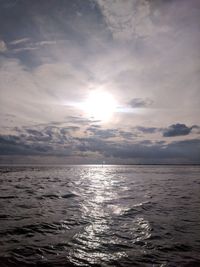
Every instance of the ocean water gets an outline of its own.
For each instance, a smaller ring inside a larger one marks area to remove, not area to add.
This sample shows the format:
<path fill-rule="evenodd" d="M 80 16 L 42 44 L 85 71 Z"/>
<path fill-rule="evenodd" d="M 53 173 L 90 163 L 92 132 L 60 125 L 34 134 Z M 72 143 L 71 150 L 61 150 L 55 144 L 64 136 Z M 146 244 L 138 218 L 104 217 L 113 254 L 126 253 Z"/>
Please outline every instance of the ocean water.
<path fill-rule="evenodd" d="M 200 266 L 200 166 L 144 166 L 54 166 L 0 167 L 0 267 L 17 266 L 23 267 L 28 266 L 54 267 L 73 266 L 145 266 Z"/>

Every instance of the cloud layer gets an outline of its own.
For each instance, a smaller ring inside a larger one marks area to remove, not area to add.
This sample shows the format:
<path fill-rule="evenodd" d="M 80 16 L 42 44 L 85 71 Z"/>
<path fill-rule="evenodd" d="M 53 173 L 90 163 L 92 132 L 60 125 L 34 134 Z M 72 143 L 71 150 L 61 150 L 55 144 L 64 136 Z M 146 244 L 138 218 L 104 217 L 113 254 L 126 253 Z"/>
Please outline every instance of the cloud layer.
<path fill-rule="evenodd" d="M 200 161 L 197 151 L 199 147 L 199 118 L 200 96 L 199 88 L 200 80 L 199 72 L 200 62 L 199 58 L 200 38 L 199 30 L 200 2 L 196 0 L 171 1 L 105 0 L 66 1 L 60 0 L 52 1 L 10 0 L 0 2 L 0 88 L 1 156 L 3 161 L 27 155 L 36 157 L 49 156 L 56 158 L 65 157 L 71 162 L 92 161 L 106 159 L 111 161 L 126 162 L 168 161 L 179 162 L 195 162 Z M 102 90 L 110 93 L 116 99 L 117 107 L 111 119 L 107 122 L 93 119 L 80 105 L 86 101 L 90 93 L 96 90 Z"/>
<path fill-rule="evenodd" d="M 199 163 L 200 139 L 192 137 L 190 140 L 181 140 L 173 141 L 169 143 L 161 139 L 162 135 L 165 137 L 172 136 L 172 133 L 166 135 L 166 129 L 151 128 L 144 128 L 140 126 L 133 128 L 131 132 L 125 131 L 121 129 L 103 129 L 98 125 L 93 124 L 93 121 L 84 121 L 84 125 L 76 126 L 78 119 L 78 118 L 71 119 L 71 125 L 66 125 L 66 123 L 59 123 L 53 122 L 49 124 L 44 124 L 36 125 L 32 128 L 24 127 L 22 128 L 16 127 L 12 130 L 13 134 L 5 134 L 0 136 L 0 154 L 4 160 L 4 156 L 16 156 L 20 157 L 25 156 L 30 156 L 35 157 L 40 156 L 51 157 L 51 156 L 64 158 L 67 164 L 71 158 L 79 158 L 79 162 L 90 162 L 91 155 L 96 162 L 100 162 L 104 160 L 109 163 L 113 163 L 121 160 L 124 164 L 126 160 L 133 163 L 194 163 Z M 150 140 L 141 138 L 140 133 L 149 135 L 160 133 L 160 140 Z M 184 132 L 178 123 L 175 128 L 172 124 L 168 129 L 176 129 L 173 135 L 185 135 L 190 133 Z M 184 129 L 191 129 L 185 126 Z M 178 134 L 178 128 L 180 131 Z"/>

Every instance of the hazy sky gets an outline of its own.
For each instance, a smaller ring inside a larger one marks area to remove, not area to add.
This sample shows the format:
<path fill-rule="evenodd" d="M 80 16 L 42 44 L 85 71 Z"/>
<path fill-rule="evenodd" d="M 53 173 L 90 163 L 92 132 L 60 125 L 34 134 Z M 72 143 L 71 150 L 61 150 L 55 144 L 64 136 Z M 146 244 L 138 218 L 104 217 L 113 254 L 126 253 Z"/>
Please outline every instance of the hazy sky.
<path fill-rule="evenodd" d="M 108 163 L 200 163 L 200 0 L 44 0 L 0 0 L 0 121 L 1 125 L 0 136 L 0 163 L 100 163 L 104 160 Z M 105 116 L 96 116 L 94 110 L 98 104 L 98 111 Z M 113 100 L 115 104 L 110 112 L 106 110 Z M 110 96 L 111 102 L 107 101 Z M 94 100 L 94 105 L 90 102 Z"/>

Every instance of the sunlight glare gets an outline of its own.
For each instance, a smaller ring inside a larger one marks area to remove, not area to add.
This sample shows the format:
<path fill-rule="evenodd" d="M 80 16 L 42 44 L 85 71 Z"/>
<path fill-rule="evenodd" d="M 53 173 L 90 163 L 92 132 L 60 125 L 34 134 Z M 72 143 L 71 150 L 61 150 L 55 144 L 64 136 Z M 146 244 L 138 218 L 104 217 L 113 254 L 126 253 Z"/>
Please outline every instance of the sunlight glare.
<path fill-rule="evenodd" d="M 87 114 L 91 117 L 98 120 L 106 121 L 110 120 L 117 107 L 116 102 L 114 98 L 110 93 L 103 91 L 92 91 L 89 95 L 84 105 L 84 108 Z"/>

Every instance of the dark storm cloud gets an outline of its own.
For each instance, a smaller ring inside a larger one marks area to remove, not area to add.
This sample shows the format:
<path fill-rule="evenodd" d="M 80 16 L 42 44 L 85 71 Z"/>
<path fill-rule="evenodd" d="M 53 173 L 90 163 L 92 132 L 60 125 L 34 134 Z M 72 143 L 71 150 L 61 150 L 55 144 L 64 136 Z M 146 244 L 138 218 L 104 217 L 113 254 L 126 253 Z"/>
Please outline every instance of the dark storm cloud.
<path fill-rule="evenodd" d="M 132 99 L 132 100 L 128 102 L 128 105 L 132 107 L 133 108 L 143 108 L 151 106 L 153 103 L 153 101 L 152 100 L 147 98 L 148 99 L 139 98 L 136 98 Z"/>
<path fill-rule="evenodd" d="M 176 123 L 178 124 L 174 124 L 163 130 L 163 135 L 164 137 L 168 137 L 181 136 L 190 134 L 193 128 L 194 127 L 188 127 L 184 124 Z"/>

